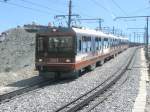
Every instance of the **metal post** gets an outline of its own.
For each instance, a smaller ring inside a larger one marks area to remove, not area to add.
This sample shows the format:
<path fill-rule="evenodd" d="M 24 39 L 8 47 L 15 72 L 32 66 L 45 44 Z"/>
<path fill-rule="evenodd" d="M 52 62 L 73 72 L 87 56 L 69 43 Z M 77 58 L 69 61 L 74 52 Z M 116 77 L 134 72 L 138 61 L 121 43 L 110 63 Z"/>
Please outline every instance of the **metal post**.
<path fill-rule="evenodd" d="M 70 0 L 69 3 L 69 12 L 68 16 L 69 14 L 68 19 L 68 27 L 69 29 L 71 25 L 71 21 L 72 9 L 72 1 Z"/>
<path fill-rule="evenodd" d="M 137 32 L 137 38 L 136 36 L 137 40 L 136 42 L 139 43 L 138 39 L 139 41 L 138 37 L 139 39 L 139 34 Z"/>
<path fill-rule="evenodd" d="M 134 33 L 134 44 L 135 42 L 135 31 Z"/>
<path fill-rule="evenodd" d="M 144 39 L 144 43 L 146 49 L 146 34 L 147 30 L 146 32 L 146 26 L 145 28 Z"/>
<path fill-rule="evenodd" d="M 129 40 L 131 43 L 131 34 L 129 34 Z"/>
<path fill-rule="evenodd" d="M 99 30 L 103 29 L 102 28 L 101 23 L 102 23 L 102 19 L 99 19 Z"/>
<path fill-rule="evenodd" d="M 148 59 L 148 45 L 149 41 L 148 43 L 149 38 L 148 37 L 148 16 L 146 19 L 147 23 L 146 21 L 147 25 L 146 23 L 146 56 Z"/>
<path fill-rule="evenodd" d="M 114 34 L 115 29 L 113 25 L 113 32 L 112 33 Z"/>
<path fill-rule="evenodd" d="M 72 17 L 72 16 L 76 17 L 80 17 L 79 16 L 78 14 L 72 14 L 72 0 L 69 0 L 69 10 L 67 15 L 58 15 L 54 16 L 55 20 L 57 18 L 61 18 L 68 17 L 68 20 L 67 25 L 69 29 L 71 27 Z"/>
<path fill-rule="evenodd" d="M 102 23 L 104 20 L 100 18 L 94 18 L 92 19 L 79 19 L 77 20 L 84 21 L 98 21 L 99 26 L 98 24 L 99 31 L 100 30 L 102 30 Z"/>

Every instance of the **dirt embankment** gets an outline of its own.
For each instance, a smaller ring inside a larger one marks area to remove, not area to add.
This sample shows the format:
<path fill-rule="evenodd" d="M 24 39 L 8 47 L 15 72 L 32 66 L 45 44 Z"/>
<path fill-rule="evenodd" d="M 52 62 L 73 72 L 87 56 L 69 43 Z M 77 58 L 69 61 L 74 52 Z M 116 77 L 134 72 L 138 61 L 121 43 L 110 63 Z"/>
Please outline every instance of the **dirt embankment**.
<path fill-rule="evenodd" d="M 29 33 L 22 28 L 16 28 L 12 29 L 7 32 L 6 39 L 2 42 L 0 42 L 0 81 L 7 84 L 7 82 L 13 82 L 17 80 L 21 80 L 22 79 L 31 77 L 34 71 L 34 67 L 35 51 L 35 33 Z"/>
<path fill-rule="evenodd" d="M 35 34 L 33 33 L 29 33 L 24 30 L 25 29 L 17 28 L 19 29 L 15 29 L 9 30 L 5 40 L 4 41 L 0 43 L 0 72 L 4 72 L 15 71 L 20 69 L 24 67 L 30 66 L 34 66 L 34 62 L 35 46 Z"/>

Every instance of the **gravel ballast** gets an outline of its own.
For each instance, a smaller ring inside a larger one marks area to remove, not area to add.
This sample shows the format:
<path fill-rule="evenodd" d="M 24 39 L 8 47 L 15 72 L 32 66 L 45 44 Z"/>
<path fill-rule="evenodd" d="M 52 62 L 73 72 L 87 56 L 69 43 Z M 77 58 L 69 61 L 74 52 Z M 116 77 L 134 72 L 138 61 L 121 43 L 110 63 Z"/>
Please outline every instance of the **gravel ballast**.
<path fill-rule="evenodd" d="M 103 81 L 108 77 L 117 71 L 119 67 L 125 64 L 128 57 L 132 54 L 135 49 L 136 48 L 130 48 L 116 57 L 117 58 L 113 59 L 106 63 L 101 67 L 96 68 L 94 71 L 90 72 L 87 73 L 75 80 L 71 81 L 71 80 L 67 82 L 65 81 L 60 82 L 54 85 L 52 85 L 42 88 L 37 91 L 33 92 L 29 92 L 29 93 L 22 96 L 18 97 L 14 99 L 9 102 L 4 103 L 0 105 L 0 111 L 24 111 L 50 111 L 50 112 L 54 111 L 58 108 L 74 99 L 87 91 L 92 89 L 94 87 L 99 84 Z"/>
<path fill-rule="evenodd" d="M 141 71 L 141 70 L 143 66 L 141 66 L 141 62 L 144 60 L 141 60 L 140 50 L 137 51 L 139 52 L 137 52 L 133 66 L 132 65 L 131 70 L 127 71 L 126 73 L 129 77 L 127 81 L 120 87 L 122 88 L 117 88 L 119 89 L 115 92 L 106 100 L 94 109 L 93 110 L 92 112 L 132 112 L 132 110 L 134 106 L 135 101 L 139 90 L 138 91 L 139 86 Z"/>
<path fill-rule="evenodd" d="M 147 98 L 146 108 L 145 112 L 150 112 L 150 82 L 147 82 L 147 96 L 146 100 Z"/>

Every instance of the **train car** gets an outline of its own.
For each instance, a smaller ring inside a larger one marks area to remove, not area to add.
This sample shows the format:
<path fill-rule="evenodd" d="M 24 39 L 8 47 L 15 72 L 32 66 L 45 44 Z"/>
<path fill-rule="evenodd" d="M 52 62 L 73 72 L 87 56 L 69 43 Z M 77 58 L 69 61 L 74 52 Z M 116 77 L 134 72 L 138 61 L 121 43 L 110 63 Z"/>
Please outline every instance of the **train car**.
<path fill-rule="evenodd" d="M 64 74 L 67 75 L 71 75 L 77 78 L 81 70 L 85 69 L 92 70 L 97 66 L 95 65 L 101 65 L 104 61 L 104 60 L 108 59 L 128 48 L 128 38 L 118 37 L 110 34 L 106 34 L 100 31 L 86 29 L 78 28 L 64 28 L 60 27 L 58 28 L 53 28 L 42 31 L 36 34 L 36 55 L 35 64 L 36 68 L 40 73 L 41 74 L 48 73 L 48 76 L 49 75 L 53 72 L 57 78 Z"/>

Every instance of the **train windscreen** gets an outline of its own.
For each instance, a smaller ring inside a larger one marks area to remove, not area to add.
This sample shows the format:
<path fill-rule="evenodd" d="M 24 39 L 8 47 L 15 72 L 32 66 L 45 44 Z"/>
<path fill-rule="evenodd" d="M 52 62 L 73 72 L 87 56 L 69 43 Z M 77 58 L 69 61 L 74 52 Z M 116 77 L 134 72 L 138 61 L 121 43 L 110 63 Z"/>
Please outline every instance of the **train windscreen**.
<path fill-rule="evenodd" d="M 73 37 L 69 36 L 63 36 L 59 37 L 49 37 L 48 40 L 48 52 L 68 52 L 73 50 Z"/>
<path fill-rule="evenodd" d="M 41 37 L 37 39 L 37 48 L 38 52 L 43 52 L 44 49 L 43 44 L 43 38 Z"/>

